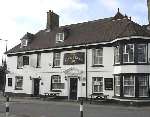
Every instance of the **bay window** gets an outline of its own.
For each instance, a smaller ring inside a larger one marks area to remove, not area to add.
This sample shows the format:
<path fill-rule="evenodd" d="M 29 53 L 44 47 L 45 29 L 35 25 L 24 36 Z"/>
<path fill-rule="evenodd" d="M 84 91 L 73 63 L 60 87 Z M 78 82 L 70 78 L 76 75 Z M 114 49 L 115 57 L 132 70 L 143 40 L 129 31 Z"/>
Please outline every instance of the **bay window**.
<path fill-rule="evenodd" d="M 137 44 L 137 59 L 138 63 L 145 63 L 147 60 L 147 45 L 145 44 Z"/>
<path fill-rule="evenodd" d="M 148 96 L 148 76 L 144 75 L 146 76 L 137 76 L 137 77 L 139 81 L 139 95 L 140 97 L 144 97 Z"/>
<path fill-rule="evenodd" d="M 115 76 L 115 94 L 116 96 L 120 96 L 120 76 Z"/>
<path fill-rule="evenodd" d="M 115 64 L 120 63 L 120 57 L 119 50 L 119 46 L 115 47 L 115 51 L 114 49 L 115 53 Z"/>
<path fill-rule="evenodd" d="M 123 46 L 123 62 L 126 63 L 133 63 L 134 61 L 134 44 L 127 44 Z"/>
<path fill-rule="evenodd" d="M 129 75 L 125 75 L 124 78 L 124 96 L 130 97 L 134 97 L 135 93 L 135 79 L 134 81 L 135 77 L 136 76 Z"/>
<path fill-rule="evenodd" d="M 103 92 L 103 78 L 101 77 L 94 77 L 92 78 L 93 88 L 93 93 L 99 93 Z"/>

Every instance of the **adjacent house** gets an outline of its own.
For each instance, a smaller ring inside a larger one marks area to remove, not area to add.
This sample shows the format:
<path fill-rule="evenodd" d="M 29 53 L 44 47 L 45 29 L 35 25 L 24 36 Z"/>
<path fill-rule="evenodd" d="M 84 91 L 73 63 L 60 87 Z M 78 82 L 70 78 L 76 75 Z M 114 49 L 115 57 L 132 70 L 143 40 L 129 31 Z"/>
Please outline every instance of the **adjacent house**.
<path fill-rule="evenodd" d="M 113 17 L 80 23 L 63 26 L 59 26 L 59 16 L 51 10 L 47 14 L 47 26 L 45 30 L 41 30 L 35 34 L 27 33 L 21 38 L 21 43 L 13 48 L 6 52 L 7 56 L 7 70 L 9 71 L 7 75 L 5 91 L 8 94 L 28 96 L 35 96 L 44 95 L 46 92 L 53 91 L 60 93 L 59 97 L 64 98 L 77 100 L 82 97 L 86 98 L 90 98 L 90 95 L 94 93 L 101 93 L 109 96 L 109 98 L 115 97 L 116 98 L 123 98 L 144 99 L 150 97 L 149 89 L 150 85 L 150 34 L 147 26 L 141 26 L 133 21 L 125 15 L 122 14 L 118 11 Z"/>

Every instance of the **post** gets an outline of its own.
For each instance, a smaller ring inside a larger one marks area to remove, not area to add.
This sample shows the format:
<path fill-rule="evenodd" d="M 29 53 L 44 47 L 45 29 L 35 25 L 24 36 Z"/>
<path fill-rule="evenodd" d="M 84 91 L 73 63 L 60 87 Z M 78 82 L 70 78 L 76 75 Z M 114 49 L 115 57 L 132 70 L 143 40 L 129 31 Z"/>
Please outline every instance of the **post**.
<path fill-rule="evenodd" d="M 83 99 L 81 99 L 80 108 L 80 117 L 83 117 Z"/>
<path fill-rule="evenodd" d="M 9 115 L 9 97 L 7 95 L 6 100 L 6 117 L 10 116 Z"/>

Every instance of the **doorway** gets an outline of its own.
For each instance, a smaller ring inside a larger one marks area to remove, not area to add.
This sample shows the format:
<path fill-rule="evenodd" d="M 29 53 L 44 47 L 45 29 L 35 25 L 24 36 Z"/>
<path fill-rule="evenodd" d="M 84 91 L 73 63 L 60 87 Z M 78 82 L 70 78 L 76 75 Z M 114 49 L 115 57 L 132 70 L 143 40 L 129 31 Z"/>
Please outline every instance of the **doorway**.
<path fill-rule="evenodd" d="M 78 79 L 76 78 L 70 78 L 70 99 L 75 100 L 77 100 L 77 83 Z"/>
<path fill-rule="evenodd" d="M 38 96 L 39 94 L 39 85 L 40 79 L 35 79 L 33 80 L 34 82 L 34 90 L 33 94 L 34 96 Z"/>

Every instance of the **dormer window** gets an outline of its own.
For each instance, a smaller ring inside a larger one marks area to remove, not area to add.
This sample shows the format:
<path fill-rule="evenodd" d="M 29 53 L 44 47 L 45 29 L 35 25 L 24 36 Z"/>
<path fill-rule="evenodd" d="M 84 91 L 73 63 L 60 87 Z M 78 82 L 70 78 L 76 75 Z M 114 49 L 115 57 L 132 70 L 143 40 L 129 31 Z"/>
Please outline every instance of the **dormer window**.
<path fill-rule="evenodd" d="M 27 46 L 28 41 L 26 40 L 28 39 L 22 39 L 21 42 L 21 47 Z"/>
<path fill-rule="evenodd" d="M 65 41 L 64 40 L 64 33 L 57 33 L 56 36 L 56 43 L 61 42 Z"/>

